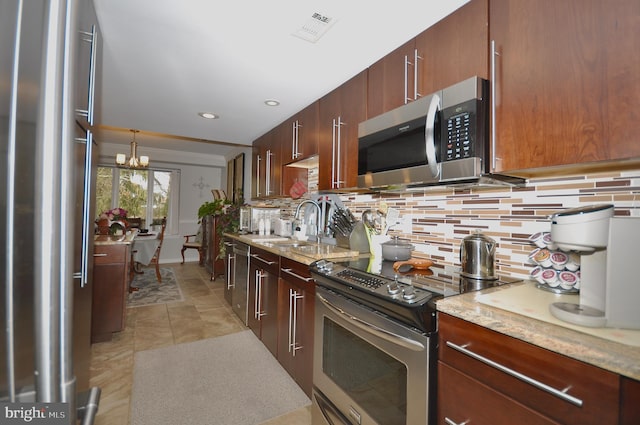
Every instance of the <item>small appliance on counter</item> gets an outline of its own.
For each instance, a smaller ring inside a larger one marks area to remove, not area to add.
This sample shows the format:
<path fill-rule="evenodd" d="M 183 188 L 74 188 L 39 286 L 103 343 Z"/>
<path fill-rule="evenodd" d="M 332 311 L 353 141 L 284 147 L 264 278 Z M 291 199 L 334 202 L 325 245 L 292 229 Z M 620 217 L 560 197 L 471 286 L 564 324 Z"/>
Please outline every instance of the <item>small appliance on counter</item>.
<path fill-rule="evenodd" d="M 615 217 L 613 205 L 604 204 L 563 210 L 551 216 L 551 238 L 562 251 L 574 250 L 580 252 L 581 280 L 579 303 L 554 303 L 550 305 L 550 311 L 556 318 L 573 324 L 590 327 L 614 327 L 632 329 L 640 329 L 640 310 L 637 303 L 640 298 L 640 286 L 637 282 L 637 272 L 635 268 L 637 260 L 637 242 L 640 238 L 640 217 Z"/>
<path fill-rule="evenodd" d="M 275 235 L 285 237 L 292 237 L 293 221 L 288 219 L 276 218 L 273 222 L 273 230 Z"/>
<path fill-rule="evenodd" d="M 280 208 L 267 206 L 245 206 L 240 209 L 239 230 L 242 233 L 257 233 L 259 230 L 260 219 L 267 220 L 269 220 L 269 228 L 273 230 L 275 221 L 280 218 Z"/>
<path fill-rule="evenodd" d="M 461 275 L 467 278 L 485 280 L 493 280 L 497 279 L 495 272 L 495 256 L 496 242 L 491 238 L 482 234 L 478 231 L 475 233 L 464 238 L 460 247 Z"/>

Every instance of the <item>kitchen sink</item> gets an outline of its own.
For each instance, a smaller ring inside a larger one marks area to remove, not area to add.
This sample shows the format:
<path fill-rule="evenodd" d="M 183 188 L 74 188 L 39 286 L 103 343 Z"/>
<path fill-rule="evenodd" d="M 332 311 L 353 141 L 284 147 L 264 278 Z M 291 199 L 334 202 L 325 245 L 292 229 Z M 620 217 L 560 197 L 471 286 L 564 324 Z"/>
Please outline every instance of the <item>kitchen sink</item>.
<path fill-rule="evenodd" d="M 286 242 L 274 242 L 273 245 L 278 247 L 287 248 L 295 248 L 299 247 L 312 245 L 316 245 L 315 243 L 302 241 L 288 241 Z"/>

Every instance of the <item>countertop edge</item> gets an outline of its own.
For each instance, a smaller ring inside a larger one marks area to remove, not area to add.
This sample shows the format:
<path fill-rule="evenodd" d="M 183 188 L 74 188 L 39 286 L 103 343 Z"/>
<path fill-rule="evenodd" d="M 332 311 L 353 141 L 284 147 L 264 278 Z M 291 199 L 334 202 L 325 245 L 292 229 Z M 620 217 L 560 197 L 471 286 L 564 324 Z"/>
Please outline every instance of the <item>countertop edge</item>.
<path fill-rule="evenodd" d="M 125 245 L 132 244 L 136 236 L 136 232 L 130 232 L 126 234 L 118 236 L 112 235 L 94 235 L 94 245 L 103 245 L 101 246 L 110 245 Z"/>
<path fill-rule="evenodd" d="M 504 289 L 506 286 L 473 292 L 445 298 L 437 301 L 437 311 L 462 319 L 497 332 L 532 344 L 539 347 L 636 380 L 640 380 L 640 348 L 630 346 L 607 340 L 566 328 L 480 303 L 477 299 L 479 295 Z M 516 283 L 510 285 L 520 285 L 523 283 Z"/>
<path fill-rule="evenodd" d="M 294 252 L 292 249 L 273 246 L 269 246 L 268 244 L 260 243 L 259 241 L 248 238 L 238 234 L 228 233 L 223 233 L 223 237 L 228 237 L 246 244 L 269 252 L 289 259 L 305 265 L 309 265 L 318 260 L 318 258 L 313 257 Z M 361 258 L 358 256 L 354 257 L 343 257 L 331 259 L 337 261 L 347 261 L 354 258 Z"/>

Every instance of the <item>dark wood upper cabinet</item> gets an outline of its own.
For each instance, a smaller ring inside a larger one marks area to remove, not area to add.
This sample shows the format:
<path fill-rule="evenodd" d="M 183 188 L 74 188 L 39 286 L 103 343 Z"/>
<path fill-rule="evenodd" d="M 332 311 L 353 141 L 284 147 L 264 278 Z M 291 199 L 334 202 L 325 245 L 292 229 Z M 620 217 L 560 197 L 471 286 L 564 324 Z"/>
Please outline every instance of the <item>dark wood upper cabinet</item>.
<path fill-rule="evenodd" d="M 413 70 L 409 68 L 408 61 L 413 61 L 416 52 L 415 39 L 412 39 L 395 50 L 385 56 L 368 68 L 368 87 L 366 99 L 367 111 L 367 118 L 374 117 L 404 104 L 413 99 L 414 87 Z"/>
<path fill-rule="evenodd" d="M 279 133 L 282 139 L 281 143 L 282 149 L 282 163 L 287 164 L 304 159 L 317 154 L 318 150 L 318 102 L 315 102 L 310 105 L 279 125 L 280 128 Z"/>
<path fill-rule="evenodd" d="M 496 172 L 638 157 L 640 153 L 640 144 L 637 139 L 637 124 L 640 119 L 640 3 L 636 0 L 573 0 L 534 2 L 522 0 L 490 0 L 490 39 L 495 41 L 495 95 L 496 143 Z"/>
<path fill-rule="evenodd" d="M 488 13 L 489 9 L 488 0 L 472 0 L 443 19 L 416 37 L 415 46 L 422 58 L 419 62 L 418 85 L 418 92 L 424 96 L 475 76 L 489 79 L 488 45 L 489 21 Z"/>
<path fill-rule="evenodd" d="M 272 197 L 281 195 L 281 171 L 282 162 L 281 157 L 282 153 L 281 144 L 280 127 L 276 127 L 254 141 L 253 146 L 252 177 L 252 197 L 257 198 L 261 198 Z"/>
<path fill-rule="evenodd" d="M 356 187 L 357 183 L 358 129 L 358 124 L 366 119 L 367 79 L 367 72 L 363 71 L 319 100 L 319 153 L 318 186 L 319 190 L 335 190 Z"/>

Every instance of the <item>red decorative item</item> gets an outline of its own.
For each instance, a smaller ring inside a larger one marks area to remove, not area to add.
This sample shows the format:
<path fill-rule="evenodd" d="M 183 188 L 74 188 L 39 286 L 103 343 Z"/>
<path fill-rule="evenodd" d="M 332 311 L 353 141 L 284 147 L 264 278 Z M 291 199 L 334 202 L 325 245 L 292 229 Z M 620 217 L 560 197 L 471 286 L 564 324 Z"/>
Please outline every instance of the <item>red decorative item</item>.
<path fill-rule="evenodd" d="M 290 189 L 290 196 L 294 199 L 298 199 L 304 195 L 307 191 L 307 189 L 306 185 L 302 182 L 298 180 L 294 183 Z"/>

